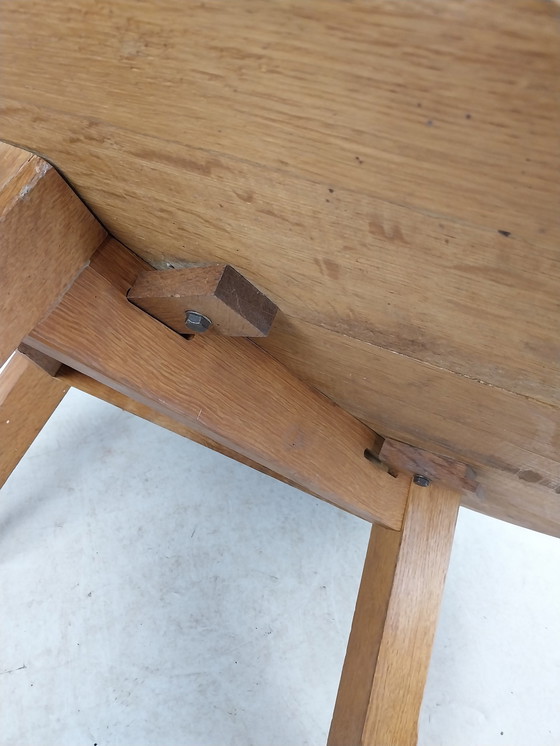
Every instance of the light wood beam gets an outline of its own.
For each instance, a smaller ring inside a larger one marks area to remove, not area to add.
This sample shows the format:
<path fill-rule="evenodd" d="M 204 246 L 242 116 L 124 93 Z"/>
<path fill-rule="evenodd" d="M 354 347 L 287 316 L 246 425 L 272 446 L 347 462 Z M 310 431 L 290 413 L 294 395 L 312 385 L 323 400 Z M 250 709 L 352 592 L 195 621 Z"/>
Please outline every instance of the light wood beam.
<path fill-rule="evenodd" d="M 417 741 L 417 725 L 450 554 L 459 503 L 459 493 L 435 484 L 425 488 L 412 483 L 401 532 L 395 532 L 376 525 L 372 530 L 328 742 L 328 746 L 414 746 Z"/>
<path fill-rule="evenodd" d="M 289 479 L 328 501 L 359 516 L 398 529 L 401 525 L 407 493 L 407 477 L 394 478 L 365 459 L 364 450 L 375 448 L 379 436 L 315 390 L 306 385 L 255 344 L 247 340 L 213 336 L 198 336 L 188 341 L 129 303 L 125 295 L 144 263 L 112 239 L 105 244 L 62 299 L 59 305 L 34 329 L 27 341 L 35 348 L 152 407 Z"/>
<path fill-rule="evenodd" d="M 62 381 L 52 377 L 53 368 L 46 370 L 36 361 L 17 351 L 0 374 L 0 487 L 4 484 L 27 450 L 64 396 L 70 386 Z"/>
<path fill-rule="evenodd" d="M 57 378 L 66 385 L 71 386 L 155 424 L 217 452 L 289 485 L 313 495 L 313 493 L 278 473 L 273 471 L 225 446 L 193 429 L 188 427 L 176 419 L 160 412 L 82 373 L 67 366 L 63 365 L 57 374 Z"/>
<path fill-rule="evenodd" d="M 23 338 L 58 299 L 88 261 L 107 233 L 62 178 L 49 163 L 31 153 L 0 142 L 0 238 L 2 249 L 0 253 L 0 365 L 7 359 Z"/>
<path fill-rule="evenodd" d="M 487 467 L 477 468 L 477 478 L 482 484 L 477 492 L 466 491 L 462 493 L 462 505 L 481 513 L 534 530 L 560 537 L 560 517 L 558 509 L 558 496 L 538 485 L 525 484 L 523 490 L 519 490 L 518 481 L 514 476 L 498 470 Z M 63 365 L 57 375 L 64 383 L 72 386 L 196 442 L 299 489 L 313 493 L 276 472 L 274 472 L 186 426 L 177 420 L 133 399 L 86 375 Z"/>

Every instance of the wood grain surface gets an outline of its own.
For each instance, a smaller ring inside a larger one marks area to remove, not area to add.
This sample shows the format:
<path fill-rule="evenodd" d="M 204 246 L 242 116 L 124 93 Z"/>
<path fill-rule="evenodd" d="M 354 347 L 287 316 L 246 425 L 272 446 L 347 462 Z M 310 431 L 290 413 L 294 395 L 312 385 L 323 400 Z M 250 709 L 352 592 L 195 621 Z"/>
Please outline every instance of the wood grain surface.
<path fill-rule="evenodd" d="M 6 98 L 5 118 L 0 111 L 0 130 L 8 133 L 15 122 L 24 141 L 42 140 L 41 150 L 57 164 L 113 235 L 161 269 L 197 261 L 228 262 L 247 275 L 290 316 L 382 348 L 543 401 L 558 404 L 557 370 L 559 353 L 555 331 L 560 319 L 556 290 L 560 270 L 556 244 L 541 246 L 545 233 L 500 235 L 502 222 L 479 226 L 445 215 L 434 215 L 385 201 L 330 181 L 321 183 L 223 155 L 121 129 L 103 121 L 90 124 L 88 120 Z M 112 158 L 118 158 L 118 187 Z M 38 134 L 34 122 L 42 124 Z"/>
<path fill-rule="evenodd" d="M 63 365 L 57 373 L 57 378 L 67 386 L 71 386 L 135 415 L 222 454 L 247 466 L 298 489 L 312 493 L 280 474 L 271 470 L 193 429 L 188 427 L 176 418 L 171 417 L 116 390 L 76 370 Z"/>
<path fill-rule="evenodd" d="M 364 458 L 364 450 L 375 447 L 376 434 L 314 389 L 306 385 L 251 341 L 214 335 L 186 340 L 127 301 L 124 286 L 130 286 L 142 263 L 114 240 L 110 240 L 84 270 L 54 310 L 33 331 L 27 342 L 41 351 L 150 406 L 293 481 L 326 500 L 368 520 L 375 520 L 391 527 L 400 527 L 407 493 L 407 477 L 393 478 Z"/>
<path fill-rule="evenodd" d="M 464 506 L 484 514 L 541 532 L 560 537 L 560 517 L 558 513 L 558 497 L 549 490 L 537 484 L 526 482 L 520 492 L 516 477 L 499 470 L 483 466 L 476 472 L 480 485 L 476 492 L 463 492 L 462 502 Z M 272 471 L 183 424 L 176 418 L 163 414 L 152 407 L 142 404 L 80 372 L 63 365 L 57 376 L 66 384 L 73 386 L 83 391 L 201 444 L 299 489 L 313 493 L 278 473 Z"/>
<path fill-rule="evenodd" d="M 263 346 L 310 383 L 381 433 L 485 469 L 479 506 L 519 518 L 554 527 L 560 516 L 560 302 L 559 298 L 560 28 L 557 5 L 536 0 L 431 0 L 415 4 L 368 0 L 313 0 L 298 8 L 286 0 L 219 2 L 58 0 L 4 0 L 1 7 L 0 137 L 34 149 L 55 163 L 114 235 L 159 268 L 180 267 L 192 261 L 223 261 L 246 273 L 283 311 Z M 497 489 L 507 490 L 500 506 Z"/>
<path fill-rule="evenodd" d="M 416 746 L 418 721 L 453 538 L 459 502 L 459 494 L 438 484 L 425 488 L 411 484 L 410 492 L 401 533 L 375 526 L 372 530 L 328 742 L 328 746 Z"/>
<path fill-rule="evenodd" d="M 22 339 L 59 298 L 100 244 L 105 231 L 55 170 L 41 158 L 0 142 L 0 365 L 8 358 Z"/>
<path fill-rule="evenodd" d="M 7 0 L 1 9 L 3 58 L 1 126 L 4 138 L 18 140 L 52 157 L 119 239 L 147 257 L 161 261 L 215 259 L 245 268 L 293 315 L 422 360 L 543 400 L 557 402 L 558 342 L 551 321 L 557 320 L 559 159 L 560 67 L 558 8 L 537 0 L 429 0 L 417 5 L 316 0 L 299 9 L 287 2 L 178 2 L 107 3 L 90 0 L 21 3 Z"/>
<path fill-rule="evenodd" d="M 499 388 L 487 385 L 388 351 L 279 314 L 271 335 L 259 343 L 305 380 L 313 384 L 379 433 L 473 465 L 478 473 L 480 466 L 489 466 L 515 476 L 521 501 L 526 483 L 537 484 L 550 492 L 551 500 L 556 501 L 560 517 L 560 409 Z"/>
<path fill-rule="evenodd" d="M 20 352 L 16 352 L 0 374 L 0 487 L 3 485 L 60 402 L 68 389 L 68 384 L 54 378 L 40 366 Z"/>

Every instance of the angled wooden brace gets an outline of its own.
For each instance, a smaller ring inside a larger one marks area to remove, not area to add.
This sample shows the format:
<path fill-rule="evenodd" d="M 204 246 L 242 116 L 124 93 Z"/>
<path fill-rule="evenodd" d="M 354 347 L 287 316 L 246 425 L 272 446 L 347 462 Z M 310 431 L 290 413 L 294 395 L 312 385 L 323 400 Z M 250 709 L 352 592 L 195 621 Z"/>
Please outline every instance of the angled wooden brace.
<path fill-rule="evenodd" d="M 316 495 L 370 521 L 378 521 L 392 528 L 400 528 L 407 491 L 407 477 L 394 478 L 364 458 L 365 450 L 375 447 L 376 435 L 356 419 L 304 383 L 251 341 L 213 335 L 186 340 L 129 302 L 126 294 L 140 271 L 146 270 L 145 264 L 114 240 L 107 240 L 53 310 L 28 334 L 27 343 L 44 353 L 153 408 L 292 481 Z"/>

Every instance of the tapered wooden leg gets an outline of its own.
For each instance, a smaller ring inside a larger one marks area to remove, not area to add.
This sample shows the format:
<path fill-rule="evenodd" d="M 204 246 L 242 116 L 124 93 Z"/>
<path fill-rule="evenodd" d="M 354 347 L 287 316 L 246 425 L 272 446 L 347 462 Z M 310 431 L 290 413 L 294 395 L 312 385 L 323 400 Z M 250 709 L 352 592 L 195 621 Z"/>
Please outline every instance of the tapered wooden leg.
<path fill-rule="evenodd" d="M 69 386 L 52 376 L 54 368 L 48 369 L 49 360 L 38 357 L 34 360 L 17 351 L 0 373 L 0 487 L 2 486 L 60 402 Z"/>
<path fill-rule="evenodd" d="M 398 532 L 375 525 L 372 531 L 327 746 L 413 746 L 417 741 L 417 725 L 429 664 L 460 499 L 460 494 L 433 483 L 430 487 L 421 487 L 411 483 L 402 531 Z"/>

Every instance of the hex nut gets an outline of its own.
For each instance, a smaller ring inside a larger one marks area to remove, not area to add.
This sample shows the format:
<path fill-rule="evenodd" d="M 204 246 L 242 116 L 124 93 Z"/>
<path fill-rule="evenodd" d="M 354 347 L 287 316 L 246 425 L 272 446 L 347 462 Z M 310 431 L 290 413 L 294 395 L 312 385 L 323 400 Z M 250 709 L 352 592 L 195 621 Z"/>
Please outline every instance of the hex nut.
<path fill-rule="evenodd" d="M 212 326 L 212 322 L 209 318 L 198 312 L 192 310 L 186 311 L 185 324 L 188 330 L 195 333 L 204 333 Z"/>

